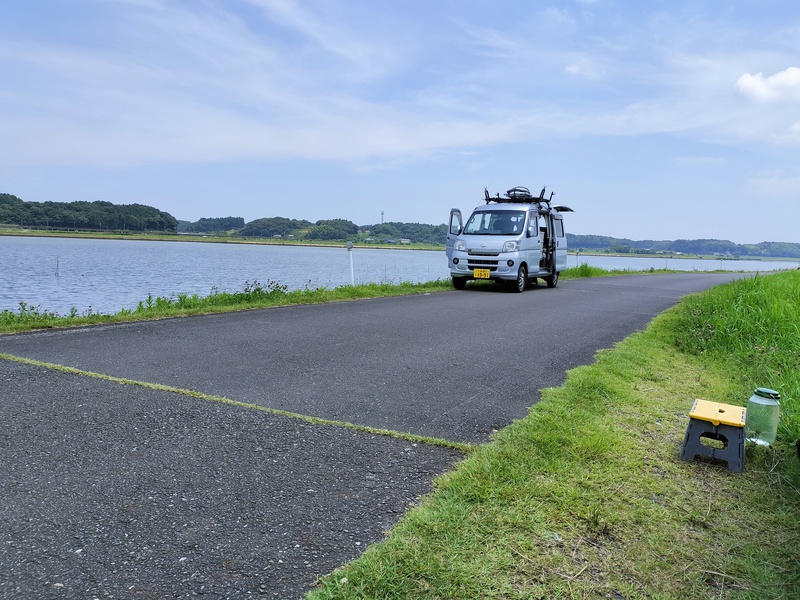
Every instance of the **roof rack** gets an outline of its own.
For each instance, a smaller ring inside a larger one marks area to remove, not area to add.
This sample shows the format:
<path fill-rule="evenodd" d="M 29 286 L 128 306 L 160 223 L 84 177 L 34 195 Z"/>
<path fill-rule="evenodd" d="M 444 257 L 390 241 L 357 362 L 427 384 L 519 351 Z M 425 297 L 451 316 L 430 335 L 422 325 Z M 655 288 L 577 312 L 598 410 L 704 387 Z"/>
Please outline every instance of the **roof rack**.
<path fill-rule="evenodd" d="M 485 200 L 487 204 L 490 202 L 508 202 L 541 203 L 549 205 L 555 192 L 551 192 L 548 198 L 545 198 L 546 186 L 542 188 L 539 197 L 532 196 L 528 188 L 521 186 L 517 186 L 507 191 L 502 199 L 498 192 L 495 197 L 490 196 L 488 189 L 485 188 Z"/>

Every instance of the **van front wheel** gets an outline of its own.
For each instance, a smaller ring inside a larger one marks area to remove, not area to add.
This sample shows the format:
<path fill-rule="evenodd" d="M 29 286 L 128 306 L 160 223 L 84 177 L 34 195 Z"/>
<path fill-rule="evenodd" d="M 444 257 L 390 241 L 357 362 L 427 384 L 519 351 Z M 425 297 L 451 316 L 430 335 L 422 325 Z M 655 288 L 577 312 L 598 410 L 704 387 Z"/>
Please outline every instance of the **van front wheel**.
<path fill-rule="evenodd" d="M 462 277 L 453 277 L 452 280 L 453 285 L 455 289 L 460 290 L 464 290 L 466 286 L 466 278 Z"/>
<path fill-rule="evenodd" d="M 555 288 L 557 285 L 559 277 L 559 272 L 554 271 L 552 275 L 544 278 L 548 288 Z"/>
<path fill-rule="evenodd" d="M 514 288 L 514 292 L 522 292 L 526 289 L 528 281 L 528 274 L 525 265 L 520 265 L 517 276 Z"/>

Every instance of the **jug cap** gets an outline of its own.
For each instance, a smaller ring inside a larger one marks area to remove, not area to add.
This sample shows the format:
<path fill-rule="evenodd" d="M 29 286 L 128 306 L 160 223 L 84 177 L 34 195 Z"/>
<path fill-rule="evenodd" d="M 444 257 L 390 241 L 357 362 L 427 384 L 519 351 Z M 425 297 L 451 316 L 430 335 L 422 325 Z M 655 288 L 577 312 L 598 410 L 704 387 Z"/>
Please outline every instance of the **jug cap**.
<path fill-rule="evenodd" d="M 759 396 L 770 399 L 779 400 L 780 396 L 779 392 L 766 388 L 757 388 L 754 393 Z"/>

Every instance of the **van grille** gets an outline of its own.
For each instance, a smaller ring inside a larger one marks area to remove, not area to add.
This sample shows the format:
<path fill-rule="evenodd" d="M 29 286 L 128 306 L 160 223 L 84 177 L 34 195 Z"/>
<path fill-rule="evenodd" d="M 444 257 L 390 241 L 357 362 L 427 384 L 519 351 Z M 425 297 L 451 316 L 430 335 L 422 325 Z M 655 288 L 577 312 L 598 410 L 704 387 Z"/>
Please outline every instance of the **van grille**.
<path fill-rule="evenodd" d="M 491 271 L 496 271 L 499 260 L 498 259 L 498 252 L 482 252 L 468 251 L 468 268 L 472 270 L 478 268 L 488 269 Z"/>
<path fill-rule="evenodd" d="M 497 270 L 498 260 L 468 258 L 468 268 L 471 269 L 480 268 L 489 269 L 491 272 Z"/>

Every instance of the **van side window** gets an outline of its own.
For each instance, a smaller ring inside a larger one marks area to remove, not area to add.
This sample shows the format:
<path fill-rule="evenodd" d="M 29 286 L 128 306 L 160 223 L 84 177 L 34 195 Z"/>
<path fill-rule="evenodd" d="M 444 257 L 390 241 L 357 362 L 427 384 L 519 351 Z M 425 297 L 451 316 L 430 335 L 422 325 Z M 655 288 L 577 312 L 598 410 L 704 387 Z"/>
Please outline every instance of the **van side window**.
<path fill-rule="evenodd" d="M 530 213 L 530 220 L 528 225 L 528 229 L 530 237 L 538 237 L 539 233 L 538 216 L 534 213 Z"/>
<path fill-rule="evenodd" d="M 560 238 L 565 236 L 564 235 L 563 221 L 559 219 L 555 219 L 554 221 L 555 227 L 555 236 Z"/>

